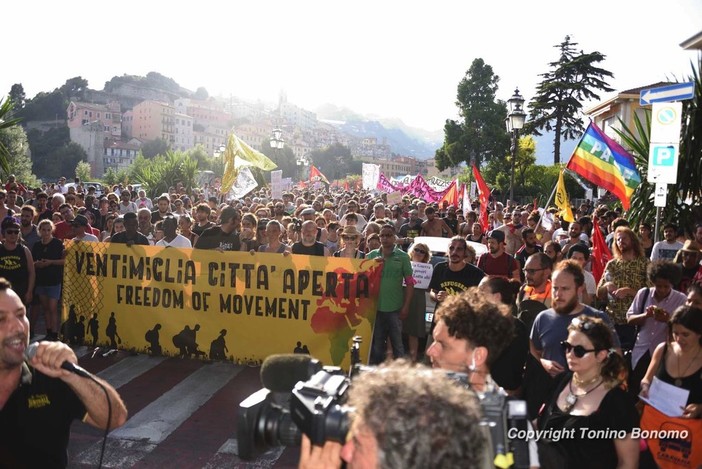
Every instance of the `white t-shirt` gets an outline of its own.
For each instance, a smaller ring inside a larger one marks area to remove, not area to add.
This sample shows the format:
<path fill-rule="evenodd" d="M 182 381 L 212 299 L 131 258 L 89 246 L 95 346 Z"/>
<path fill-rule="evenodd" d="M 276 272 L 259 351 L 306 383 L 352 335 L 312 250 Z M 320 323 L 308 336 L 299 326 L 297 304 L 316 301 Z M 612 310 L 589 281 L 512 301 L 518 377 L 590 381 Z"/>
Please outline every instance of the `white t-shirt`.
<path fill-rule="evenodd" d="M 179 234 L 169 243 L 165 238 L 158 241 L 155 245 L 157 246 L 168 247 L 168 246 L 177 247 L 191 248 L 192 245 L 189 239 Z"/>
<path fill-rule="evenodd" d="M 659 260 L 668 260 L 672 261 L 679 250 L 683 248 L 683 243 L 676 241 L 669 244 L 667 240 L 663 240 L 654 244 L 652 250 L 651 259 L 652 261 Z"/>
<path fill-rule="evenodd" d="M 95 242 L 99 242 L 99 240 L 95 235 L 87 233 L 85 233 L 83 237 L 79 238 L 77 237 L 72 240 L 76 241 Z"/>
<path fill-rule="evenodd" d="M 596 284 L 595 279 L 592 273 L 586 270 L 583 270 L 584 278 L 584 283 L 586 292 L 592 297 L 596 294 Z"/>

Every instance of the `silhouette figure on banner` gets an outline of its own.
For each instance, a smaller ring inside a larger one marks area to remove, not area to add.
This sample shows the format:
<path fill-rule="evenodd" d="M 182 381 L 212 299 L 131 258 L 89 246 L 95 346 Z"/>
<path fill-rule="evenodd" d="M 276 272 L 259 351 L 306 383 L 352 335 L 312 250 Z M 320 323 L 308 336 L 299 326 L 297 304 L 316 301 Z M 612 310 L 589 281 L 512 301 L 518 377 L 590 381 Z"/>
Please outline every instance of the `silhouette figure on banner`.
<path fill-rule="evenodd" d="M 75 338 L 75 331 L 77 323 L 77 317 L 75 309 L 75 305 L 70 305 L 69 310 L 68 317 L 66 321 L 61 324 L 60 328 L 61 334 L 64 340 L 73 345 L 77 344 L 76 343 Z"/>
<path fill-rule="evenodd" d="M 88 328 L 92 337 L 92 346 L 96 345 L 98 339 L 99 329 L 99 323 L 97 313 L 93 313 L 92 317 L 88 323 Z"/>
<path fill-rule="evenodd" d="M 106 328 L 106 335 L 110 340 L 110 346 L 113 348 L 117 348 L 118 344 L 121 344 L 121 339 L 118 334 L 117 329 L 115 314 L 113 311 L 108 321 L 108 324 Z"/>
<path fill-rule="evenodd" d="M 187 357 L 190 358 L 194 355 L 197 357 L 206 355 L 205 352 L 198 350 L 198 345 L 196 342 L 196 334 L 200 329 L 200 325 L 196 324 L 192 330 L 187 324 L 183 330 L 173 337 L 173 343 L 175 347 L 179 349 L 179 357 L 183 358 Z"/>
<path fill-rule="evenodd" d="M 227 331 L 226 329 L 222 329 L 219 335 L 216 339 L 211 342 L 209 357 L 211 359 L 223 360 L 226 359 L 226 353 L 229 352 L 226 346 L 225 338 Z"/>
<path fill-rule="evenodd" d="M 78 323 L 75 325 L 75 329 L 74 337 L 77 345 L 83 345 L 85 341 L 86 331 L 85 316 L 80 315 Z"/>
<path fill-rule="evenodd" d="M 301 341 L 297 341 L 296 347 L 294 349 L 293 353 L 298 354 L 305 354 L 309 355 L 310 353 L 308 348 L 307 345 L 302 345 Z"/>
<path fill-rule="evenodd" d="M 161 324 L 157 323 L 154 328 L 147 331 L 145 335 L 145 340 L 150 344 L 147 348 L 151 355 L 156 356 L 162 355 L 162 348 L 159 342 L 160 337 L 159 332 L 161 328 Z"/>

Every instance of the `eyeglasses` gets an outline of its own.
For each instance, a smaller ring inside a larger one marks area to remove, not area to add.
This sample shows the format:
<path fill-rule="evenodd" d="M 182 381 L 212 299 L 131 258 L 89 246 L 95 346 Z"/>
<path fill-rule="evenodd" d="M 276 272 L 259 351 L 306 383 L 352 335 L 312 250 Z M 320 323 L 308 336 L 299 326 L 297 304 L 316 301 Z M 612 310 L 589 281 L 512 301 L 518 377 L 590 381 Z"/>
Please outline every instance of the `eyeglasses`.
<path fill-rule="evenodd" d="M 427 251 L 422 249 L 416 248 L 418 249 L 414 249 L 413 253 L 418 253 L 423 255 L 427 254 Z"/>
<path fill-rule="evenodd" d="M 387 234 L 381 234 L 378 236 L 382 238 L 393 237 L 394 235 L 395 234 L 390 234 L 386 233 Z"/>
<path fill-rule="evenodd" d="M 15 229 L 9 229 L 4 232 L 7 234 L 11 234 L 15 235 L 19 234 L 19 230 Z"/>
<path fill-rule="evenodd" d="M 342 239 L 345 240 L 354 240 L 359 239 L 357 238 L 359 237 L 355 236 L 342 235 Z"/>
<path fill-rule="evenodd" d="M 562 341 L 561 344 L 566 354 L 571 352 L 578 358 L 582 358 L 588 353 L 593 352 L 597 352 L 597 349 L 586 349 L 580 345 L 573 345 L 566 341 Z"/>
<path fill-rule="evenodd" d="M 541 268 L 537 269 L 523 269 L 523 272 L 526 274 L 532 275 L 540 271 L 547 270 L 544 268 Z"/>

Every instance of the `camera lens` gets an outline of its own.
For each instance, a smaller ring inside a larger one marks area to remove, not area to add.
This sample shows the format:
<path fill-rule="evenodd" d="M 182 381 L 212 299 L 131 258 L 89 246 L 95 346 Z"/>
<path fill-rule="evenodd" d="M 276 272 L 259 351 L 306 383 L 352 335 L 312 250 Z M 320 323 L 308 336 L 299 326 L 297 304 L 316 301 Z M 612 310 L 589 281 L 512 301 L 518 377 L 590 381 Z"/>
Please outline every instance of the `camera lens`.
<path fill-rule="evenodd" d="M 271 406 L 268 411 L 261 415 L 257 423 L 258 427 L 257 432 L 265 447 L 284 446 L 299 446 L 301 442 L 301 433 L 291 418 L 290 412 L 277 406 Z"/>

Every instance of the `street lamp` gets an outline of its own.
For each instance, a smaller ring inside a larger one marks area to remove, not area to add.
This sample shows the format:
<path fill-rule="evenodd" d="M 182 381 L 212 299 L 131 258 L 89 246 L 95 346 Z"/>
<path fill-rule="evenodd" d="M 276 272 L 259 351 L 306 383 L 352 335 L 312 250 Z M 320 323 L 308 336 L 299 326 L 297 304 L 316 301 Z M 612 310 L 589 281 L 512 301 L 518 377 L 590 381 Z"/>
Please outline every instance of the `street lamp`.
<path fill-rule="evenodd" d="M 272 130 L 272 136 L 270 140 L 270 146 L 274 149 L 279 150 L 284 148 L 284 141 L 282 138 L 282 131 L 279 127 Z"/>
<path fill-rule="evenodd" d="M 522 107 L 525 100 L 520 94 L 518 88 L 516 88 L 513 96 L 508 100 L 509 110 L 507 118 L 505 119 L 507 130 L 511 135 L 511 145 L 510 149 L 511 153 L 510 195 L 509 196 L 511 201 L 514 201 L 514 190 L 515 164 L 518 146 L 518 138 L 519 130 L 523 128 L 525 121 L 526 115 Z"/>

